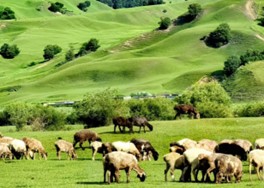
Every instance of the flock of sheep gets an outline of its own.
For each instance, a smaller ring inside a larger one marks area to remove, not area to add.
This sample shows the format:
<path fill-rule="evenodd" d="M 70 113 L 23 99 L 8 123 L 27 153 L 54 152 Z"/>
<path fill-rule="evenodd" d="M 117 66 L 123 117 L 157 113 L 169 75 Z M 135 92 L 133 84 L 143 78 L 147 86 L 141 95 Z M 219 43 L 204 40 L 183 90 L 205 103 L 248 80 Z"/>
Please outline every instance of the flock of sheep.
<path fill-rule="evenodd" d="M 167 181 L 167 174 L 170 170 L 171 179 L 174 180 L 174 169 L 181 169 L 181 175 L 179 181 L 184 182 L 190 182 L 193 175 L 194 181 L 207 182 L 212 182 L 209 174 L 214 173 L 214 178 L 213 182 L 219 183 L 226 182 L 231 182 L 233 176 L 236 182 L 240 182 L 243 174 L 243 168 L 242 161 L 249 161 L 249 171 L 251 179 L 252 166 L 255 168 L 258 178 L 264 180 L 264 173 L 262 179 L 260 172 L 264 167 L 264 139 L 256 139 L 254 146 L 254 150 L 252 144 L 247 140 L 242 139 L 232 140 L 224 140 L 218 143 L 212 140 L 206 139 L 196 141 L 186 138 L 181 140 L 170 143 L 170 153 L 164 155 L 163 160 L 165 161 L 166 167 L 164 171 L 165 181 Z M 120 170 L 125 170 L 127 177 L 127 182 L 129 182 L 130 171 L 134 170 L 141 182 L 146 179 L 146 173 L 140 166 L 138 161 L 150 160 L 153 156 L 154 160 L 158 160 L 159 154 L 154 148 L 149 141 L 142 139 L 133 139 L 128 142 L 119 141 L 111 142 L 103 142 L 99 135 L 95 132 L 88 129 L 84 129 L 75 133 L 73 137 L 73 144 L 60 138 L 54 143 L 58 159 L 61 159 L 61 152 L 66 152 L 69 159 L 76 159 L 77 155 L 75 149 L 77 143 L 79 142 L 80 148 L 84 149 L 83 144 L 85 141 L 89 141 L 89 146 L 92 150 L 92 160 L 95 160 L 95 156 L 97 152 L 103 155 L 104 182 L 110 183 L 114 181 L 119 182 L 120 174 Z M 0 136 L 0 157 L 3 159 L 20 159 L 24 157 L 27 159 L 35 159 L 35 154 L 38 153 L 40 158 L 47 159 L 47 153 L 40 141 L 33 138 L 25 137 L 21 140 L 5 136 Z M 201 170 L 202 176 L 197 176 Z"/>

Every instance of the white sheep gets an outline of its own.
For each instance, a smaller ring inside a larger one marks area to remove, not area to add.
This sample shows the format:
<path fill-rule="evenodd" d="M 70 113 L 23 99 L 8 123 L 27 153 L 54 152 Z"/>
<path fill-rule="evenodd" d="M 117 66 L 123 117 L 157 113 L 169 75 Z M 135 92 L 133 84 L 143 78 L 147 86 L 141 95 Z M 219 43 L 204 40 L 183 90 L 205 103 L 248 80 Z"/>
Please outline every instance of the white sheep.
<path fill-rule="evenodd" d="M 10 144 L 11 142 L 14 138 L 5 136 L 3 136 L 1 134 L 0 139 L 0 143 L 5 143 Z"/>
<path fill-rule="evenodd" d="M 8 146 L 13 155 L 17 158 L 15 159 L 22 159 L 23 157 L 24 156 L 25 156 L 27 160 L 27 158 L 26 151 L 27 153 L 26 146 L 26 145 L 24 141 L 17 139 L 13 139 Z"/>
<path fill-rule="evenodd" d="M 73 144 L 67 141 L 60 139 L 55 142 L 56 153 L 57 151 L 57 156 L 60 161 L 61 157 L 61 152 L 66 152 L 68 155 L 68 159 L 76 159 L 77 157 L 77 155 L 73 146 Z"/>
<path fill-rule="evenodd" d="M 184 162 L 185 160 L 184 161 L 184 156 L 178 153 L 174 152 L 169 152 L 171 153 L 165 154 L 163 157 L 164 162 L 165 160 L 166 165 L 166 169 L 164 170 L 165 180 L 166 182 L 167 180 L 167 173 L 170 169 L 170 173 L 172 181 L 176 180 L 175 179 L 174 172 L 175 169 L 178 169 L 183 170 L 185 166 Z M 181 181 L 181 178 L 180 179 Z"/>
<path fill-rule="evenodd" d="M 259 149 L 255 149 L 251 151 L 250 150 L 249 157 L 249 167 L 250 179 L 253 179 L 251 178 L 251 174 L 252 164 L 256 169 L 257 175 L 259 179 L 260 181 L 261 179 L 260 174 L 260 170 L 262 170 L 262 174 L 263 174 L 262 179 L 264 179 L 264 171 L 263 173 L 264 166 L 264 150 Z"/>
<path fill-rule="evenodd" d="M 186 150 L 183 154 L 188 164 L 185 167 L 183 171 L 183 177 L 189 176 L 186 173 L 192 172 L 195 179 L 196 175 L 196 174 L 199 169 L 198 170 L 199 165 L 199 161 L 198 158 L 199 154 L 205 154 L 209 155 L 213 153 L 209 151 L 201 148 L 193 148 Z M 190 178 L 191 180 L 191 175 Z"/>
<path fill-rule="evenodd" d="M 134 144 L 135 143 L 130 142 L 116 141 L 114 142 L 112 142 L 113 147 L 118 151 L 122 151 L 125 152 L 130 153 L 136 156 L 138 160 L 142 160 L 142 156 Z"/>
<path fill-rule="evenodd" d="M 216 142 L 216 141 L 208 139 L 203 139 L 199 141 L 198 142 L 198 143 L 196 147 L 205 149 L 209 151 L 214 152 L 215 147 L 219 144 Z"/>
<path fill-rule="evenodd" d="M 256 139 L 254 145 L 255 145 L 255 149 L 264 149 L 264 138 L 258 138 L 260 139 Z"/>
<path fill-rule="evenodd" d="M 92 160 L 95 160 L 95 156 L 97 152 L 100 153 L 104 152 L 102 151 L 102 147 L 103 143 L 99 141 L 94 141 L 92 142 L 91 142 L 90 146 L 92 150 Z"/>
<path fill-rule="evenodd" d="M 104 182 L 106 182 L 106 174 L 108 171 L 108 181 L 109 185 L 112 181 L 113 183 L 113 178 L 115 178 L 115 182 L 119 182 L 120 172 L 118 171 L 123 170 L 127 171 L 126 172 L 127 178 L 127 183 L 130 182 L 129 175 L 130 177 L 130 173 L 133 169 L 137 174 L 137 176 L 142 182 L 145 181 L 146 175 L 145 171 L 139 167 L 138 162 L 135 156 L 131 154 L 125 152 L 119 151 L 113 151 L 113 152 L 106 154 L 103 159 L 104 175 Z"/>
<path fill-rule="evenodd" d="M 47 157 L 47 153 L 44 148 L 42 144 L 39 140 L 32 138 L 25 137 L 22 139 L 25 143 L 27 148 L 27 154 L 28 156 L 31 155 L 31 158 L 34 159 L 35 159 L 35 153 L 38 153 L 39 154 L 39 158 L 40 160 L 42 156 L 46 161 Z"/>

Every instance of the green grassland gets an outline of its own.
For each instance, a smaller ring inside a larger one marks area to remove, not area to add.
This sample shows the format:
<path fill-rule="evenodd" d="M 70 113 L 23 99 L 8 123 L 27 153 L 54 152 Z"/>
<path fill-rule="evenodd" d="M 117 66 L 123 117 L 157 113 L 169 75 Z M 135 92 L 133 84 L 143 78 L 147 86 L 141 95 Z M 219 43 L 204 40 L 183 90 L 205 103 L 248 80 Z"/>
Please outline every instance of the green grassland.
<path fill-rule="evenodd" d="M 20 139 L 25 136 L 39 139 L 48 152 L 48 160 L 38 160 L 38 155 L 36 160 L 12 160 L 0 161 L 1 173 L 0 187 L 94 187 L 184 187 L 188 188 L 195 187 L 215 187 L 215 184 L 201 183 L 182 183 L 178 182 L 180 175 L 180 170 L 175 170 L 176 182 L 164 182 L 164 174 L 165 164 L 162 158 L 164 154 L 168 153 L 170 142 L 179 140 L 183 138 L 190 138 L 198 141 L 204 138 L 212 139 L 218 141 L 225 139 L 237 139 L 235 138 L 247 139 L 253 143 L 255 139 L 263 137 L 264 133 L 263 128 L 264 118 L 245 118 L 227 119 L 209 119 L 191 120 L 185 119 L 173 121 L 156 121 L 150 122 L 154 127 L 154 131 L 151 132 L 128 134 L 113 133 L 113 125 L 105 127 L 95 128 L 91 129 L 100 134 L 104 142 L 109 141 L 118 141 L 116 140 L 128 141 L 134 138 L 143 138 L 149 140 L 160 155 L 158 161 L 141 161 L 140 166 L 147 172 L 147 179 L 143 183 L 138 180 L 135 172 L 131 172 L 131 181 L 128 185 L 125 181 L 125 173 L 121 171 L 121 180 L 120 184 L 114 183 L 110 185 L 103 184 L 103 173 L 102 158 L 101 154 L 97 154 L 95 162 L 91 160 L 91 149 L 82 150 L 77 148 L 78 159 L 74 161 L 70 161 L 66 160 L 66 154 L 62 152 L 62 159 L 60 162 L 56 157 L 54 143 L 59 136 L 71 142 L 73 138 L 73 134 L 80 129 L 82 129 L 81 125 L 70 126 L 68 131 L 40 132 L 34 132 L 25 130 L 20 132 L 16 132 L 14 127 L 0 127 L 0 132 L 5 135 Z M 257 180 L 257 175 L 253 173 L 253 180 L 249 181 L 248 162 L 243 162 L 243 175 L 241 183 L 237 184 L 232 183 L 228 183 L 217 185 L 221 187 L 232 187 L 236 186 L 243 187 L 258 187 L 263 186 L 263 182 Z M 86 142 L 84 146 L 89 146 Z M 136 132 L 138 127 L 135 127 Z"/>
<path fill-rule="evenodd" d="M 248 16 L 245 8 L 246 0 L 235 0 L 231 1 L 221 0 L 205 0 L 201 1 L 195 0 L 179 0 L 167 1 L 162 5 L 140 7 L 114 10 L 94 0 L 91 0 L 91 6 L 85 14 L 76 7 L 80 0 L 60 0 L 70 12 L 65 15 L 55 14 L 47 11 L 48 1 L 32 0 L 8 1 L 0 0 L 1 7 L 9 6 L 15 11 L 17 19 L 10 21 L 0 21 L 0 39 L 1 43 L 17 44 L 21 52 L 15 59 L 9 60 L 0 58 L 0 103 L 4 104 L 16 101 L 38 102 L 66 100 L 79 100 L 86 93 L 100 90 L 111 87 L 119 89 L 121 94 L 129 94 L 133 92 L 145 91 L 157 94 L 164 93 L 180 93 L 205 75 L 209 75 L 222 69 L 224 60 L 229 56 L 242 54 L 248 49 L 263 50 L 263 41 L 256 37 L 256 33 L 263 37 L 264 29 Z M 156 31 L 160 17 L 168 17 L 175 19 L 187 11 L 187 6 L 192 3 L 200 3 L 205 10 L 198 20 L 184 25 L 172 27 L 166 31 Z M 233 37 L 231 43 L 219 49 L 213 49 L 206 46 L 200 39 L 208 34 L 223 22 L 228 23 L 232 29 Z M 72 46 L 76 53 L 83 42 L 87 41 L 91 38 L 97 38 L 101 46 L 96 52 L 59 66 L 64 60 L 65 53 Z M 48 62 L 43 62 L 43 49 L 48 44 L 56 44 L 62 47 L 62 52 Z M 258 11 L 262 5 L 260 1 L 255 1 Z M 32 61 L 36 64 L 32 67 Z"/>

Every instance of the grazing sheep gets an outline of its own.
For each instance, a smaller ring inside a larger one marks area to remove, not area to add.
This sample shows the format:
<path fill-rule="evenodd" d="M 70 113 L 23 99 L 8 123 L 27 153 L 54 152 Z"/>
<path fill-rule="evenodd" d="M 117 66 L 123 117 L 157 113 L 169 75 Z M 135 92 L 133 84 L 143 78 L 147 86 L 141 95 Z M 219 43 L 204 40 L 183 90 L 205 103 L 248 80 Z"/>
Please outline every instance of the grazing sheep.
<path fill-rule="evenodd" d="M 0 138 L 0 143 L 5 143 L 10 144 L 14 138 L 10 137 L 4 136 L 1 135 Z"/>
<path fill-rule="evenodd" d="M 214 152 L 215 147 L 219 144 L 216 142 L 217 141 L 207 139 L 203 139 L 199 141 L 198 142 L 197 147 L 200 148 L 202 148 L 212 152 Z"/>
<path fill-rule="evenodd" d="M 113 143 L 107 142 L 103 143 L 102 144 L 102 153 L 104 157 L 107 153 L 109 153 L 114 151 L 118 151 L 117 150 L 112 144 Z"/>
<path fill-rule="evenodd" d="M 22 140 L 25 142 L 27 150 L 27 155 L 28 157 L 31 151 L 33 154 L 32 158 L 34 161 L 35 157 L 35 153 L 38 153 L 39 155 L 39 159 L 41 159 L 41 157 L 45 159 L 46 161 L 47 157 L 47 153 L 44 148 L 42 144 L 39 140 L 32 138 L 24 137 Z"/>
<path fill-rule="evenodd" d="M 190 118 L 200 119 L 200 115 L 199 113 L 194 106 L 186 104 L 178 104 L 180 105 L 176 105 L 175 104 L 174 109 L 176 113 L 174 119 L 178 118 L 177 117 L 181 118 L 181 115 L 184 114 L 188 114 Z"/>
<path fill-rule="evenodd" d="M 76 145 L 79 141 L 79 146 L 84 150 L 86 149 L 82 146 L 85 141 L 88 141 L 89 145 L 92 141 L 102 141 L 98 134 L 95 132 L 88 129 L 85 129 L 81 130 L 75 133 L 74 135 L 73 144 L 74 149 Z"/>
<path fill-rule="evenodd" d="M 258 138 L 260 139 L 256 139 L 254 145 L 255 145 L 255 149 L 264 149 L 264 138 Z"/>
<path fill-rule="evenodd" d="M 0 158 L 4 159 L 9 158 L 9 159 L 13 159 L 13 155 L 9 148 L 8 147 L 9 144 L 5 143 L 0 143 Z"/>
<path fill-rule="evenodd" d="M 92 160 L 95 160 L 95 156 L 97 152 L 99 153 L 103 153 L 103 148 L 102 147 L 103 143 L 99 141 L 95 141 L 91 142 L 91 146 L 90 144 L 92 151 Z"/>
<path fill-rule="evenodd" d="M 216 167 L 216 183 L 222 183 L 223 180 L 226 180 L 228 183 L 234 175 L 235 178 L 235 182 L 237 183 L 241 181 L 243 168 L 242 165 L 242 163 L 240 159 L 232 155 L 224 155 L 217 157 L 215 161 Z"/>
<path fill-rule="evenodd" d="M 145 117 L 132 117 L 128 119 L 130 120 L 128 121 L 132 122 L 133 127 L 134 126 L 138 126 L 139 128 L 139 133 L 140 133 L 142 126 L 145 134 L 146 133 L 145 126 L 147 126 L 150 131 L 153 131 L 153 125 L 151 125 Z"/>
<path fill-rule="evenodd" d="M 184 158 L 185 156 L 186 163 L 185 163 L 186 165 L 183 171 L 183 173 L 182 177 L 190 176 L 190 182 L 191 180 L 191 175 L 187 175 L 192 172 L 195 179 L 196 175 L 196 174 L 199 169 L 199 162 L 198 158 L 199 154 L 205 154 L 210 155 L 212 152 L 209 151 L 201 148 L 191 148 L 187 150 L 183 153 Z M 204 170 L 203 173 L 205 173 Z M 204 174 L 203 175 L 204 177 Z"/>
<path fill-rule="evenodd" d="M 231 154 L 231 155 L 239 157 L 242 161 L 246 161 L 247 159 L 247 153 L 246 149 L 243 148 L 243 143 L 245 143 L 246 142 L 238 141 L 238 142 L 231 140 L 222 140 L 215 148 L 215 152 L 218 153 Z"/>
<path fill-rule="evenodd" d="M 233 143 L 238 145 L 242 147 L 245 151 L 247 153 L 249 153 L 253 148 L 252 144 L 249 140 L 241 139 L 235 139 Z"/>
<path fill-rule="evenodd" d="M 169 152 L 171 153 L 165 154 L 163 157 L 164 162 L 165 160 L 166 165 L 166 169 L 164 170 L 165 180 L 166 182 L 167 180 L 167 173 L 170 169 L 170 173 L 172 181 L 176 180 L 175 179 L 174 172 L 175 169 L 180 169 L 182 172 L 185 166 L 185 163 L 184 156 L 174 152 Z M 185 179 L 187 178 L 180 177 L 180 181 L 181 179 Z"/>
<path fill-rule="evenodd" d="M 77 155 L 74 148 L 72 143 L 66 141 L 61 139 L 60 139 L 55 142 L 55 145 L 57 156 L 60 161 L 61 157 L 61 152 L 66 152 L 68 155 L 68 160 L 71 159 L 76 159 L 77 157 Z"/>
<path fill-rule="evenodd" d="M 133 138 L 130 142 L 134 143 L 134 144 L 139 151 L 140 151 L 143 156 L 143 161 L 145 156 L 147 159 L 148 158 L 150 161 L 150 155 L 152 155 L 155 161 L 158 160 L 159 154 L 154 148 L 149 141 L 142 139 L 138 139 Z M 145 155 L 146 153 L 146 156 Z"/>
<path fill-rule="evenodd" d="M 13 139 L 8 146 L 8 147 L 12 153 L 15 157 L 17 159 L 21 159 L 25 156 L 27 159 L 26 151 L 27 153 L 26 145 L 24 141 L 17 139 Z"/>
<path fill-rule="evenodd" d="M 125 132 L 125 127 L 128 127 L 130 132 L 130 133 L 134 133 L 133 128 L 132 122 L 130 121 L 131 119 L 120 116 L 118 117 L 116 117 L 112 119 L 114 126 L 114 133 L 116 133 L 116 127 L 118 126 L 120 132 Z M 122 126 L 122 130 L 121 128 Z"/>
<path fill-rule="evenodd" d="M 252 166 L 254 166 L 256 170 L 257 174 L 259 180 L 261 180 L 260 174 L 260 170 L 262 170 L 262 180 L 264 180 L 264 171 L 263 173 L 264 165 L 264 150 L 260 149 L 255 149 L 251 151 L 250 150 L 249 157 L 249 167 L 250 179 L 252 180 L 251 174 L 252 172 Z"/>
<path fill-rule="evenodd" d="M 170 144 L 170 151 L 179 152 L 177 153 L 183 154 L 183 152 L 191 148 L 195 148 L 197 146 L 197 142 L 188 138 L 185 138 L 178 141 L 174 142 L 172 142 Z"/>
<path fill-rule="evenodd" d="M 115 151 L 105 155 L 104 159 L 103 157 L 104 177 L 104 182 L 106 182 L 106 173 L 108 170 L 108 181 L 109 185 L 112 181 L 113 183 L 113 178 L 115 178 L 115 180 L 118 184 L 119 180 L 120 174 L 119 170 L 124 170 L 126 171 L 127 179 L 127 183 L 131 182 L 130 181 L 129 177 L 130 175 L 130 173 L 133 169 L 137 174 L 137 176 L 142 182 L 145 181 L 146 177 L 146 172 L 145 174 L 144 170 L 139 167 L 138 162 L 135 156 L 131 154 L 125 152 L 119 151 Z"/>
<path fill-rule="evenodd" d="M 142 156 L 139 151 L 134 144 L 135 143 L 130 142 L 116 141 L 114 142 L 112 142 L 113 147 L 118 151 L 122 151 L 125 152 L 130 153 L 136 156 L 139 161 L 142 160 Z"/>

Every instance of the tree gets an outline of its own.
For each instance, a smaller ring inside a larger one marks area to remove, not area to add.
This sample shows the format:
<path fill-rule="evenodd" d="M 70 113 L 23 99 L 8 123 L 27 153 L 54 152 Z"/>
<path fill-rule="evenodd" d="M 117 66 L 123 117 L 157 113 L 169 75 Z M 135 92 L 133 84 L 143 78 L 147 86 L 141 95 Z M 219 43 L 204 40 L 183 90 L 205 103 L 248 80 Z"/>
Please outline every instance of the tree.
<path fill-rule="evenodd" d="M 12 59 L 20 53 L 20 51 L 18 47 L 16 46 L 18 45 L 10 45 L 6 43 L 2 45 L 0 49 L 0 55 L 2 55 L 2 57 L 8 59 Z"/>
<path fill-rule="evenodd" d="M 221 46 L 225 45 L 230 41 L 231 37 L 231 30 L 228 24 L 226 23 L 222 23 L 224 24 L 220 24 L 216 29 L 216 30 L 210 33 L 205 42 L 206 42 L 207 45 L 210 46 L 217 48 L 221 47 Z"/>
<path fill-rule="evenodd" d="M 224 72 L 226 76 L 229 76 L 236 72 L 236 70 L 240 67 L 241 63 L 241 61 L 239 57 L 235 56 L 230 56 L 224 63 Z"/>
<path fill-rule="evenodd" d="M 0 19 L 5 20 L 11 19 L 15 19 L 16 17 L 15 16 L 15 12 L 10 9 L 9 7 L 5 7 L 4 10 L 0 11 Z"/>
<path fill-rule="evenodd" d="M 77 5 L 78 8 L 83 11 L 86 12 L 88 7 L 90 7 L 90 3 L 91 5 L 90 1 L 84 1 L 86 2 L 82 2 Z"/>
<path fill-rule="evenodd" d="M 80 48 L 78 53 L 77 56 L 82 56 L 88 54 L 89 52 L 93 52 L 97 50 L 100 46 L 98 43 L 100 42 L 97 39 L 93 38 L 92 38 L 87 42 L 83 43 L 81 48 Z"/>
<path fill-rule="evenodd" d="M 71 47 L 67 52 L 65 56 L 65 60 L 67 61 L 71 61 L 75 58 L 74 53 L 73 47 Z"/>
<path fill-rule="evenodd" d="M 227 93 L 224 89 L 217 81 L 210 78 L 205 78 L 204 77 L 203 82 L 199 82 L 194 85 L 189 89 L 187 90 L 180 96 L 175 99 L 177 103 L 184 104 L 191 104 L 197 108 L 201 116 L 201 117 L 208 118 L 224 117 L 228 117 L 232 116 L 232 112 L 230 108 L 231 103 L 231 99 Z"/>
<path fill-rule="evenodd" d="M 196 3 L 192 4 L 190 4 L 188 8 L 188 15 L 193 19 L 194 19 L 202 12 L 202 8 L 200 4 Z"/>
<path fill-rule="evenodd" d="M 52 12 L 62 12 L 62 10 L 63 6 L 65 5 L 59 2 L 54 2 L 56 3 L 51 3 L 50 7 L 47 9 L 50 10 Z"/>
<path fill-rule="evenodd" d="M 44 50 L 44 52 L 43 56 L 45 60 L 49 60 L 53 58 L 56 54 L 60 53 L 62 49 L 57 45 L 48 45 L 44 48 L 43 52 Z"/>
<path fill-rule="evenodd" d="M 171 24 L 171 19 L 167 17 L 163 18 L 161 18 L 161 21 L 159 23 L 160 26 L 159 27 L 160 30 L 164 30 L 168 28 Z"/>

